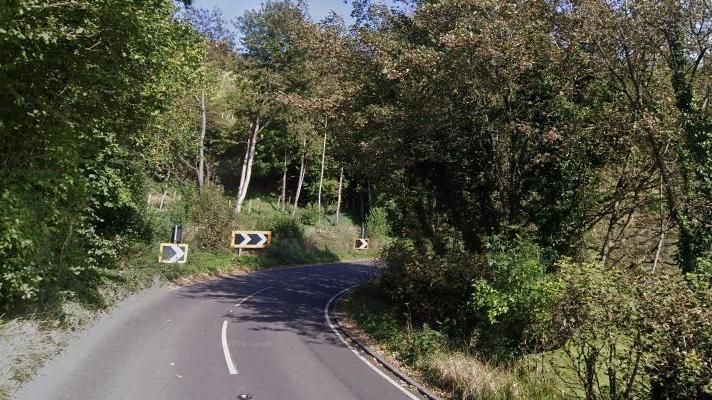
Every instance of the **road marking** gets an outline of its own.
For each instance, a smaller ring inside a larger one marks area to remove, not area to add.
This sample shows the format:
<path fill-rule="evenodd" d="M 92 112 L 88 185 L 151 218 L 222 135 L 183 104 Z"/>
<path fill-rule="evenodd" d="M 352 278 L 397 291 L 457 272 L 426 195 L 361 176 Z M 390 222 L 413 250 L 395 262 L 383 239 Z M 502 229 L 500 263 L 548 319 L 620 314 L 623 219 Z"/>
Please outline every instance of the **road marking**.
<path fill-rule="evenodd" d="M 332 330 L 343 343 L 361 360 L 368 366 L 377 373 L 408 396 L 411 400 L 419 400 L 421 399 L 413 394 L 371 363 L 358 352 L 341 334 L 336 328 L 334 324 L 333 324 L 329 315 L 329 309 L 333 301 L 345 292 L 356 286 L 352 286 L 339 292 L 330 298 L 326 305 L 324 310 L 327 323 Z"/>
<path fill-rule="evenodd" d="M 225 358 L 228 368 L 230 374 L 235 376 L 238 372 L 232 360 L 228 346 L 227 341 L 227 334 L 226 336 L 228 321 L 223 321 L 222 330 L 222 345 Z"/>
<path fill-rule="evenodd" d="M 271 287 L 266 287 L 246 297 L 236 304 L 235 307 L 239 307 L 244 303 L 251 298 L 264 291 L 270 288 Z"/>

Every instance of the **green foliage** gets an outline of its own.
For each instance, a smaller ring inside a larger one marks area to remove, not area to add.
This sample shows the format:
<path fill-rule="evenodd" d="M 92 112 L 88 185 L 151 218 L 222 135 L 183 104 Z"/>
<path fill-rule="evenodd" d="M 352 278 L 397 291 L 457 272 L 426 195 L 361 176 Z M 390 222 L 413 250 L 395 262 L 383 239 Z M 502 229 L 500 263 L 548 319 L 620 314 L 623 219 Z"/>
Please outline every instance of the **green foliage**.
<path fill-rule="evenodd" d="M 39 248 L 38 244 L 45 236 L 35 226 L 38 216 L 31 214 L 29 209 L 23 206 L 21 200 L 8 190 L 3 190 L 0 199 L 0 205 L 4 211 L 0 217 L 0 269 L 0 295 L 8 304 L 14 301 L 31 298 L 36 296 L 40 282 L 42 278 L 35 262 Z"/>
<path fill-rule="evenodd" d="M 430 328 L 427 323 L 414 329 L 409 320 L 405 321 L 401 318 L 397 318 L 398 308 L 380 299 L 377 285 L 370 283 L 360 287 L 346 305 L 351 317 L 355 319 L 359 327 L 370 334 L 373 338 L 384 344 L 389 352 L 395 354 L 398 359 L 411 366 L 415 366 L 419 361 L 423 361 L 435 353 L 443 351 L 447 345 L 445 335 Z"/>
<path fill-rule="evenodd" d="M 508 350 L 523 345 L 532 349 L 539 348 L 541 341 L 531 329 L 532 323 L 550 312 L 554 298 L 562 289 L 556 277 L 546 272 L 546 266 L 542 263 L 540 248 L 535 244 L 521 239 L 514 243 L 502 241 L 493 237 L 488 243 L 487 270 L 484 277 L 474 282 L 471 304 L 477 312 L 477 319 L 480 324 L 478 335 L 482 339 L 488 341 L 487 346 L 493 348 L 503 347 Z"/>
<path fill-rule="evenodd" d="M 269 230 L 271 230 L 275 241 L 289 239 L 301 239 L 304 235 L 304 228 L 298 221 L 286 215 L 281 215 L 274 218 L 268 225 Z"/>
<path fill-rule="evenodd" d="M 311 226 L 315 225 L 319 222 L 320 218 L 325 218 L 321 212 L 318 208 L 314 203 L 309 203 L 305 207 L 301 209 L 299 216 L 300 223 L 307 226 Z"/>
<path fill-rule="evenodd" d="M 0 238 L 4 274 L 0 274 L 0 293 L 3 308 L 16 306 L 21 299 L 26 306 L 36 302 L 49 306 L 65 295 L 91 301 L 96 297 L 97 280 L 103 269 L 113 267 L 129 241 L 150 239 L 151 233 L 143 212 L 145 170 L 152 165 L 143 155 L 152 139 L 154 123 L 183 90 L 198 37 L 191 29 L 173 18 L 174 6 L 170 0 L 129 2 L 118 0 L 98 2 L 74 2 L 58 5 L 33 0 L 5 3 L 0 14 L 0 90 L 9 96 L 0 106 L 0 153 L 4 155 L 0 178 L 4 185 L 0 198 L 0 206 L 11 213 L 3 217 Z"/>
<path fill-rule="evenodd" d="M 364 331 L 383 349 L 401 362 L 422 373 L 422 377 L 435 386 L 450 394 L 452 398 L 496 400 L 507 399 L 554 399 L 559 397 L 549 381 L 541 374 L 512 364 L 505 368 L 481 361 L 473 355 L 465 352 L 454 352 L 446 335 L 431 328 L 426 324 L 419 326 L 412 326 L 407 315 L 400 312 L 400 308 L 384 299 L 377 282 L 368 282 L 353 290 L 342 306 L 349 318 L 354 320 L 358 328 Z"/>
<path fill-rule="evenodd" d="M 228 203 L 227 199 L 224 195 L 222 187 L 211 184 L 206 184 L 203 188 L 193 203 L 192 217 L 193 242 L 198 246 L 206 249 L 223 249 L 227 248 L 229 235 L 234 225 L 234 214 L 233 210 Z"/>
<path fill-rule="evenodd" d="M 381 279 L 382 288 L 390 300 L 412 315 L 414 323 L 427 323 L 439 329 L 446 329 L 459 336 L 467 336 L 474 321 L 474 312 L 468 304 L 471 297 L 472 283 L 482 277 L 486 270 L 486 261 L 483 257 L 462 252 L 453 252 L 445 256 L 438 256 L 422 248 L 418 248 L 412 241 L 400 239 L 392 242 L 384 249 L 382 258 L 386 266 Z"/>
<path fill-rule="evenodd" d="M 707 361 L 712 355 L 710 344 L 712 333 L 709 320 L 712 316 L 708 305 L 712 297 L 712 285 L 709 277 L 693 276 L 685 278 L 676 273 L 646 274 L 634 274 L 618 268 L 603 268 L 599 265 L 567 262 L 561 263 L 559 277 L 564 287 L 550 313 L 539 317 L 544 319 L 542 327 L 546 327 L 549 340 L 562 346 L 566 366 L 575 372 L 566 382 L 577 387 L 581 396 L 587 399 L 606 398 L 656 398 L 679 399 L 702 398 L 711 394 L 712 369 Z"/>
<path fill-rule="evenodd" d="M 381 207 L 375 207 L 370 210 L 365 222 L 368 237 L 379 239 L 387 238 L 390 234 L 390 228 L 386 209 Z"/>

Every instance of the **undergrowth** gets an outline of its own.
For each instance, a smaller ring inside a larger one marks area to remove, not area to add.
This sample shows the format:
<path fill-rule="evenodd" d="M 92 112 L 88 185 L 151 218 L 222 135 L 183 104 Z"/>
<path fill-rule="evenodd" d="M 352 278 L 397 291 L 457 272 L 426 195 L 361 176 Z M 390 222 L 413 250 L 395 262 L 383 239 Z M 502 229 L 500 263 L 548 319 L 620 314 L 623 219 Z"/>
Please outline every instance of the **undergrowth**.
<path fill-rule="evenodd" d="M 501 363 L 491 362 L 464 349 L 460 345 L 450 342 L 446 335 L 427 325 L 415 326 L 407 313 L 400 313 L 397 307 L 387 301 L 380 293 L 377 282 L 369 282 L 356 289 L 343 303 L 343 309 L 352 320 L 384 350 L 399 362 L 415 370 L 430 384 L 449 394 L 452 398 L 463 399 L 494 400 L 527 399 L 555 399 L 560 397 L 543 372 L 533 370 L 523 361 L 519 363 Z"/>

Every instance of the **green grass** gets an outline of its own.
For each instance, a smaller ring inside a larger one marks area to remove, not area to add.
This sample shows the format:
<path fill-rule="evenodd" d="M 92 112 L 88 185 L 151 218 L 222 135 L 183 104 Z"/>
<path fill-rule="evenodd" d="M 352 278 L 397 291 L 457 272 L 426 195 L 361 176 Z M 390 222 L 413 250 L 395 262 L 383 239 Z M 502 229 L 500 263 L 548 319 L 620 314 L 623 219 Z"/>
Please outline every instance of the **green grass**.
<path fill-rule="evenodd" d="M 552 378 L 543 369 L 533 368 L 529 360 L 503 365 L 496 365 L 471 354 L 464 349 L 454 348 L 444 335 L 426 326 L 409 328 L 408 320 L 391 304 L 383 298 L 376 282 L 370 282 L 356 289 L 342 304 L 342 309 L 356 325 L 378 344 L 388 355 L 414 370 L 418 376 L 429 384 L 458 399 L 501 400 L 524 399 L 557 399 L 562 398 L 559 391 L 552 385 Z"/>
<path fill-rule="evenodd" d="M 304 226 L 304 235 L 300 238 L 291 238 L 281 241 L 276 236 L 271 249 L 264 251 L 252 251 L 247 253 L 254 255 L 261 255 L 256 262 L 259 267 L 272 267 L 276 265 L 341 261 L 371 258 L 377 257 L 386 240 L 379 240 L 371 239 L 368 250 L 353 250 L 354 240 L 360 236 L 360 226 L 356 224 L 350 215 L 342 213 L 338 224 L 336 224 L 334 215 L 322 215 L 321 219 L 312 225 Z M 251 211 L 247 201 L 238 220 L 240 229 L 249 230 L 266 230 L 276 218 L 291 217 L 291 209 L 288 205 L 286 212 L 282 212 L 275 198 L 253 198 Z M 299 219 L 299 215 L 304 209 L 299 209 L 295 218 Z"/>

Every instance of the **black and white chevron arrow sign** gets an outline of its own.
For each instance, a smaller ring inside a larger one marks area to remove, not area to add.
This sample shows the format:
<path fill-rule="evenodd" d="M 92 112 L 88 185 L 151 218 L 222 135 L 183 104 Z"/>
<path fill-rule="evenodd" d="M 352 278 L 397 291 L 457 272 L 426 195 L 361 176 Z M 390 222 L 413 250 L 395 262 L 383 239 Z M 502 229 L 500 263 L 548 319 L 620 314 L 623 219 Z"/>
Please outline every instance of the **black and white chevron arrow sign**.
<path fill-rule="evenodd" d="M 369 239 L 365 238 L 356 238 L 354 244 L 354 249 L 359 250 L 364 250 L 368 249 L 369 243 Z"/>
<path fill-rule="evenodd" d="M 256 249 L 268 247 L 271 243 L 271 231 L 233 231 L 232 235 L 231 246 L 234 248 L 252 248 Z"/>
<path fill-rule="evenodd" d="M 165 243 L 160 244 L 159 263 L 187 263 L 187 258 L 188 246 L 187 244 Z"/>

